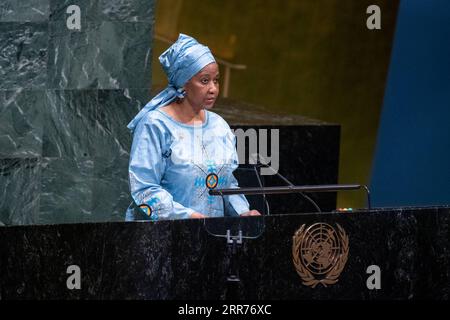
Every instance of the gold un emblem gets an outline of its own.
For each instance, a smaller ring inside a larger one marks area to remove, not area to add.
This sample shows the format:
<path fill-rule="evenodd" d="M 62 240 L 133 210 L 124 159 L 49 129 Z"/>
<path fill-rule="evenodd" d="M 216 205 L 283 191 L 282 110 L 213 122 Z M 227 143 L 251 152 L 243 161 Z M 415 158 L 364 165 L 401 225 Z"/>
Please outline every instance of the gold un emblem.
<path fill-rule="evenodd" d="M 337 223 L 337 231 L 327 223 L 316 223 L 307 228 L 303 225 L 298 229 L 293 237 L 292 253 L 293 257 L 293 262 L 297 272 L 303 280 L 303 284 L 315 288 L 319 283 L 326 287 L 336 283 L 347 261 L 349 250 L 349 239 L 343 228 Z"/>

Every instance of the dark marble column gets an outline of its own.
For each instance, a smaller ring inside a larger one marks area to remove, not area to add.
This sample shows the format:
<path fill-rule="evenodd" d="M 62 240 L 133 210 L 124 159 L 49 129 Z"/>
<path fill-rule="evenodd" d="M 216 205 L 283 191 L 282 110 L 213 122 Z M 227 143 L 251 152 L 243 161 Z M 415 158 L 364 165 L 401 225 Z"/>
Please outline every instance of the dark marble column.
<path fill-rule="evenodd" d="M 150 98 L 152 39 L 154 20 L 154 0 L 142 0 L 29 0 L 20 2 L 7 0 L 0 4 L 0 71 L 2 80 L 0 85 L 0 221 L 4 224 L 56 223 L 117 220 L 123 219 L 123 213 L 129 202 L 127 175 L 127 165 L 131 139 L 125 125 Z M 66 23 L 71 14 L 66 12 L 69 5 L 77 5 L 80 9 L 81 30 L 69 30 Z"/>

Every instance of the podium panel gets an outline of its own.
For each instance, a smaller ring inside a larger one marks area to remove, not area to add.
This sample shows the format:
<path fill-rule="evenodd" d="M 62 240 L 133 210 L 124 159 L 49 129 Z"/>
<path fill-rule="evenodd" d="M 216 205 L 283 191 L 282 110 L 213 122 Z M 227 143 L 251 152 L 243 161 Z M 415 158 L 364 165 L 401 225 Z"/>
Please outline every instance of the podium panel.
<path fill-rule="evenodd" d="M 1 254 L 0 265 L 1 274 L 0 289 L 2 299 L 225 299 L 230 297 L 230 282 L 226 281 L 232 270 L 240 281 L 234 282 L 233 299 L 450 299 L 450 206 L 441 207 L 385 209 L 349 212 L 333 212 L 318 214 L 286 214 L 265 216 L 256 220 L 261 225 L 263 219 L 263 231 L 258 237 L 242 239 L 242 243 L 235 243 L 234 252 L 225 238 L 209 234 L 204 220 L 187 220 L 148 222 L 101 223 L 0 227 Z M 212 218 L 206 223 L 224 224 L 231 219 L 241 219 L 241 225 L 251 225 L 253 217 L 239 218 Z"/>

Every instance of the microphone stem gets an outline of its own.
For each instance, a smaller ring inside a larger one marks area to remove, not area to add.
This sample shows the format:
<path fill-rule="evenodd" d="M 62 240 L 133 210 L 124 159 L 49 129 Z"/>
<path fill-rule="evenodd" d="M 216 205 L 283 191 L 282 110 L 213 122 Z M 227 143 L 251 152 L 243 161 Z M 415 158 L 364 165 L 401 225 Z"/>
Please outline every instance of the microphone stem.
<path fill-rule="evenodd" d="M 259 163 L 263 166 L 270 169 L 273 172 L 285 182 L 290 186 L 294 186 L 295 185 L 282 175 L 276 171 L 270 166 L 267 164 Z M 320 213 L 322 212 L 319 206 L 308 196 L 302 192 L 297 192 L 305 198 L 314 206 L 316 210 Z"/>

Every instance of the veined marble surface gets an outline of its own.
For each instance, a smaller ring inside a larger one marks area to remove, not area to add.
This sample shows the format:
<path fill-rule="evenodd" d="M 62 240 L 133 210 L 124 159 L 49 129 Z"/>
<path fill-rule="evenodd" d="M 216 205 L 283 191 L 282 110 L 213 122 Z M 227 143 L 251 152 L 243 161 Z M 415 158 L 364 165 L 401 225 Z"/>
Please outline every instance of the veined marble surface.
<path fill-rule="evenodd" d="M 5 0 L 0 3 L 0 213 L 0 223 L 8 225 L 122 220 L 124 210 L 129 204 L 127 169 L 131 138 L 126 125 L 150 98 L 151 64 L 155 0 L 35 0 L 17 1 Z M 77 5 L 80 9 L 81 30 L 69 30 L 66 21 L 71 14 L 66 12 L 69 5 Z"/>

